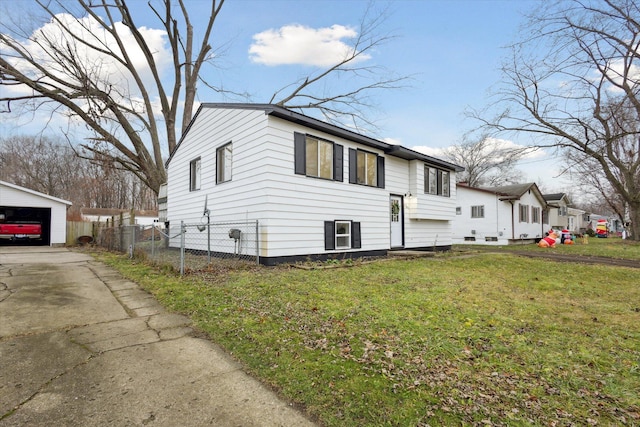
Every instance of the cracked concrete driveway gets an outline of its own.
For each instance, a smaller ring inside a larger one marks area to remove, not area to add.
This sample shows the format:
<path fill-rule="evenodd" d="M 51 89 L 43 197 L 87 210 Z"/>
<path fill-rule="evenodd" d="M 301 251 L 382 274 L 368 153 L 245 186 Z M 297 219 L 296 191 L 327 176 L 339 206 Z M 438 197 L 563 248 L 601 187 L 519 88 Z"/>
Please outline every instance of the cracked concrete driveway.
<path fill-rule="evenodd" d="M 133 426 L 144 425 L 167 426 L 310 426 L 315 425 L 289 404 L 242 371 L 240 366 L 213 343 L 192 336 L 188 318 L 166 312 L 153 298 L 134 283 L 125 280 L 113 270 L 85 255 L 62 248 L 36 247 L 0 247 L 0 426 Z"/>

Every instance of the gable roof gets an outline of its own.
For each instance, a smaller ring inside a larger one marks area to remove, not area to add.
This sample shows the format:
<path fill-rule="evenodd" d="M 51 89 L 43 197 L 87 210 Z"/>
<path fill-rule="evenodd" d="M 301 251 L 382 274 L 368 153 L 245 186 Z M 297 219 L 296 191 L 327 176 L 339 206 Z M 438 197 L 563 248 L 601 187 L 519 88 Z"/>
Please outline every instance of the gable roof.
<path fill-rule="evenodd" d="M 465 188 L 495 194 L 500 201 L 504 201 L 519 200 L 526 192 L 532 190 L 541 203 L 544 208 L 547 204 L 539 189 L 535 183 L 528 183 L 489 187 L 471 187 L 462 183 L 458 183 L 457 185 Z"/>
<path fill-rule="evenodd" d="M 561 207 L 555 203 L 560 202 L 563 200 L 568 205 L 571 203 L 567 194 L 565 193 L 554 193 L 552 194 L 547 194 L 543 195 L 544 198 L 547 203 L 551 206 L 557 208 Z"/>
<path fill-rule="evenodd" d="M 0 181 L 0 186 L 5 186 L 9 188 L 36 196 L 63 204 L 71 206 L 72 202 L 55 197 L 42 193 L 23 187 L 4 181 Z"/>
<path fill-rule="evenodd" d="M 390 144 L 308 116 L 298 113 L 277 105 L 269 104 L 227 103 L 202 103 L 198 109 L 174 150 L 165 164 L 167 166 L 178 149 L 202 110 L 210 108 L 225 109 L 262 110 L 266 115 L 271 116 L 302 125 L 308 128 L 320 131 L 374 148 L 380 149 L 386 154 L 408 160 L 419 160 L 449 170 L 459 172 L 465 170 L 461 166 L 433 157 L 399 145 Z"/>
<path fill-rule="evenodd" d="M 548 201 L 559 201 L 566 197 L 566 194 L 564 193 L 555 193 L 551 194 L 546 194 L 542 196 Z"/>

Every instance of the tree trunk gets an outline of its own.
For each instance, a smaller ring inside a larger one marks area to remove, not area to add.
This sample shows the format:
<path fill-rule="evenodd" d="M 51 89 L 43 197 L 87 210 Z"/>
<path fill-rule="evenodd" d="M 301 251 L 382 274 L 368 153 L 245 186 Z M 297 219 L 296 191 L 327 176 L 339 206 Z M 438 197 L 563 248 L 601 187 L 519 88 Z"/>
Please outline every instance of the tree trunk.
<path fill-rule="evenodd" d="M 630 230 L 629 230 L 631 234 L 630 239 L 636 241 L 640 241 L 640 202 L 629 203 L 629 210 L 630 210 L 629 214 L 631 223 L 630 226 Z"/>

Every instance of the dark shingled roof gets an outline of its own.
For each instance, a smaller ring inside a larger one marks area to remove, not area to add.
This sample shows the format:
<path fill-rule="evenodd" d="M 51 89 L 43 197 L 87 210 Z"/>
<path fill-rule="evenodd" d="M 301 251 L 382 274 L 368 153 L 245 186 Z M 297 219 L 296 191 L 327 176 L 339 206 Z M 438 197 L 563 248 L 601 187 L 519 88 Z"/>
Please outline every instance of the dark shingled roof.
<path fill-rule="evenodd" d="M 408 160 L 420 160 L 425 162 L 448 170 L 460 172 L 464 170 L 463 167 L 413 150 L 399 145 L 390 144 L 314 118 L 304 115 L 274 104 L 228 103 L 202 103 L 195 114 L 189 126 L 183 134 L 174 151 L 175 152 L 186 135 L 202 109 L 210 108 L 256 110 L 263 110 L 265 114 L 305 126 L 309 128 L 325 132 L 329 134 L 382 150 L 386 154 Z M 165 164 L 166 166 L 170 163 L 173 153 L 172 153 Z"/>
<path fill-rule="evenodd" d="M 457 185 L 480 191 L 496 194 L 500 200 L 504 201 L 511 200 L 519 200 L 527 191 L 531 190 L 535 193 L 542 204 L 546 207 L 546 201 L 535 183 L 530 183 L 516 184 L 492 187 L 471 187 L 461 182 Z"/>
<path fill-rule="evenodd" d="M 565 195 L 565 193 L 555 193 L 553 194 L 547 194 L 543 195 L 544 199 L 547 201 L 554 201 L 561 200 Z"/>

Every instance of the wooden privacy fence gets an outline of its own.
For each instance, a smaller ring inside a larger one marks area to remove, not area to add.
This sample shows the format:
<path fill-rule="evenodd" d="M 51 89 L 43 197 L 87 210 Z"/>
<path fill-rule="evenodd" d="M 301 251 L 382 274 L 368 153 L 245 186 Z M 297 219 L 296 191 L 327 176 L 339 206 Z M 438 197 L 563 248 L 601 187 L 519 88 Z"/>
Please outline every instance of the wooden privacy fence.
<path fill-rule="evenodd" d="M 135 224 L 135 211 L 133 210 L 127 212 L 122 212 L 118 215 L 114 215 L 106 219 L 106 222 L 72 221 L 67 221 L 66 232 L 66 245 L 74 245 L 80 243 L 79 238 L 91 237 L 92 239 L 82 242 L 83 243 L 95 242 L 97 239 L 101 228 L 115 227 Z"/>
<path fill-rule="evenodd" d="M 85 236 L 89 236 L 95 239 L 96 234 L 97 230 L 97 226 L 95 223 L 84 221 L 67 221 L 66 226 L 66 245 L 74 245 L 79 243 L 78 238 Z"/>

